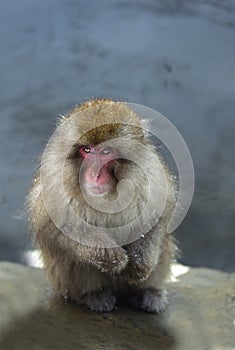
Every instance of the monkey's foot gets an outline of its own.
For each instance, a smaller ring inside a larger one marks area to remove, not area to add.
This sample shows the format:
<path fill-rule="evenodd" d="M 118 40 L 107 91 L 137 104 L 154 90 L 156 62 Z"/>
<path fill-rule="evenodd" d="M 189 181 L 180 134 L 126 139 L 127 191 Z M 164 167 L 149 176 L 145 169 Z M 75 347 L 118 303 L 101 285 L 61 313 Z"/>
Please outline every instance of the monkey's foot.
<path fill-rule="evenodd" d="M 157 289 L 150 288 L 152 289 L 147 289 L 139 292 L 139 294 L 134 296 L 131 296 L 130 301 L 133 307 L 141 309 L 150 313 L 159 313 L 165 310 L 165 308 L 167 304 L 167 295 L 166 291 Z"/>
<path fill-rule="evenodd" d="M 102 292 L 98 291 L 100 292 L 95 292 L 87 295 L 83 297 L 82 303 L 85 304 L 92 310 L 100 312 L 108 312 L 113 310 L 116 303 L 116 297 L 110 292 Z"/>

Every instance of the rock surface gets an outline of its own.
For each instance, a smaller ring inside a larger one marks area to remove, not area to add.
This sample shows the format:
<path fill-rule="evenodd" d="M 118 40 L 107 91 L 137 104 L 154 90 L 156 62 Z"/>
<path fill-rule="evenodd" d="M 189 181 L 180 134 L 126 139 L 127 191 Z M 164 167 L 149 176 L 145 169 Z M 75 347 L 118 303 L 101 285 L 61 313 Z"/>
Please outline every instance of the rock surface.
<path fill-rule="evenodd" d="M 170 303 L 166 311 L 159 316 L 147 314 L 133 309 L 126 305 L 120 305 L 115 312 L 108 314 L 100 314 L 90 311 L 86 308 L 53 300 L 50 296 L 50 289 L 42 269 L 27 267 L 11 263 L 1 262 L 0 270 L 0 348 L 6 350 L 37 350 L 62 349 L 71 350 L 75 349 L 84 350 L 153 350 L 157 349 L 202 350 L 230 350 L 235 349 L 235 275 L 207 269 L 185 269 L 186 273 L 168 283 L 168 287 Z"/>

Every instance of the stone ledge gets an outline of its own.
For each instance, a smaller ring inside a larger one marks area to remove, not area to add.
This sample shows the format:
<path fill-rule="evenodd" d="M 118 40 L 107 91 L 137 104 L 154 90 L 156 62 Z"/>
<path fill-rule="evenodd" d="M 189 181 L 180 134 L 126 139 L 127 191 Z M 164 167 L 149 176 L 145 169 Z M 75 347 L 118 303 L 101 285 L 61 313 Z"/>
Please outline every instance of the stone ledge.
<path fill-rule="evenodd" d="M 173 281 L 169 281 L 168 286 L 170 303 L 166 311 L 159 316 L 147 314 L 133 309 L 125 305 L 121 305 L 118 310 L 109 314 L 98 314 L 80 306 L 63 304 L 50 298 L 50 289 L 46 280 L 43 270 L 11 263 L 4 262 L 0 264 L 0 348 L 6 350 L 47 350 L 52 349 L 65 350 L 144 350 L 166 349 L 189 350 L 235 350 L 235 274 L 229 274 L 218 271 L 201 268 L 197 269 L 179 266 L 184 274 L 175 274 Z"/>

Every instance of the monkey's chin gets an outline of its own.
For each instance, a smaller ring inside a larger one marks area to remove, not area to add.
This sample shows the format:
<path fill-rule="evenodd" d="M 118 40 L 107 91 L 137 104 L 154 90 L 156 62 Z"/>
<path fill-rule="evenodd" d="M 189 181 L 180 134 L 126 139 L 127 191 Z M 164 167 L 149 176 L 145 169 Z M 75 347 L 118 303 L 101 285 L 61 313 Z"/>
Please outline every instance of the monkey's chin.
<path fill-rule="evenodd" d="M 86 191 L 88 195 L 92 196 L 101 197 L 107 195 L 110 191 L 110 186 L 106 185 L 86 185 Z"/>

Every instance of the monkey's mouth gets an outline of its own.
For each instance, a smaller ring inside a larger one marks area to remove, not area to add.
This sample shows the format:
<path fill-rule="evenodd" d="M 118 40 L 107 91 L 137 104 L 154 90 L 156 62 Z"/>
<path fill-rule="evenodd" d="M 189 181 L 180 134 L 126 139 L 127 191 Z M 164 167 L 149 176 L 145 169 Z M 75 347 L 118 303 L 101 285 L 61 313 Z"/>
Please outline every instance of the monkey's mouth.
<path fill-rule="evenodd" d="M 100 184 L 96 183 L 98 184 L 86 184 L 86 189 L 87 193 L 93 196 L 99 196 L 107 194 L 110 191 L 111 187 L 110 185 L 106 185 Z"/>

